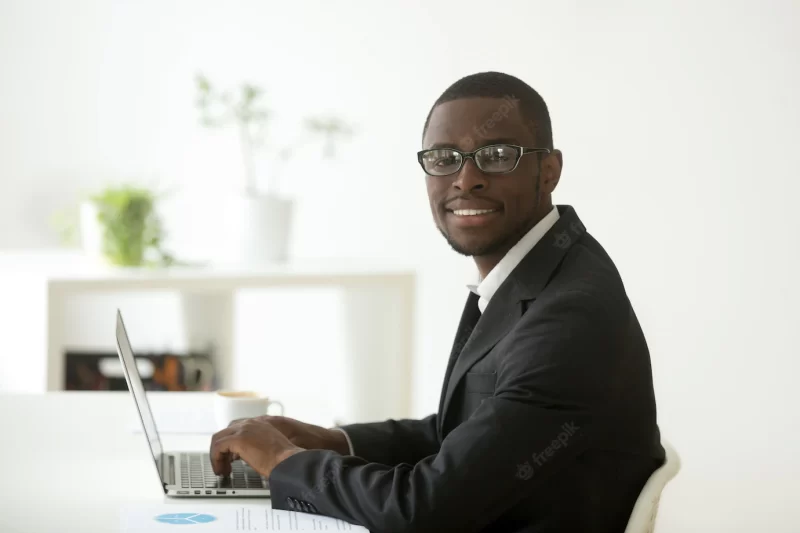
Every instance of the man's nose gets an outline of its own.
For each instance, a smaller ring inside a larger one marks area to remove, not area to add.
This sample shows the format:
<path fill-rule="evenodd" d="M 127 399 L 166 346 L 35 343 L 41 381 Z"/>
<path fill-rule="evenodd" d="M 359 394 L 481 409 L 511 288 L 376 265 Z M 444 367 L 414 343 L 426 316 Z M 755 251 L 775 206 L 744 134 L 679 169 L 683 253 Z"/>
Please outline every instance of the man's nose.
<path fill-rule="evenodd" d="M 486 175 L 480 170 L 472 159 L 467 159 L 458 174 L 454 183 L 454 187 L 464 192 L 470 192 L 476 190 L 480 190 L 486 187 L 487 183 Z"/>

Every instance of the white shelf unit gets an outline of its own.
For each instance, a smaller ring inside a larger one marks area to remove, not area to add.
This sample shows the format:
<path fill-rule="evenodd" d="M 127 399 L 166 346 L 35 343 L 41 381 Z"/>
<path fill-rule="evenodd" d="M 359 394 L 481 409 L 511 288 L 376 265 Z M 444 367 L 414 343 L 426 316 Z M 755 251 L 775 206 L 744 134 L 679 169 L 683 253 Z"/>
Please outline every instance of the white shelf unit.
<path fill-rule="evenodd" d="M 330 287 L 342 290 L 342 309 L 347 362 L 343 387 L 346 407 L 339 418 L 343 422 L 410 416 L 415 279 L 414 270 L 355 262 L 321 261 L 283 264 L 261 269 L 182 267 L 163 269 L 124 269 L 95 264 L 78 254 L 63 252 L 0 253 L 0 338 L 5 346 L 0 352 L 0 391 L 19 392 L 58 391 L 64 386 L 65 319 L 76 310 L 69 306 L 74 295 L 171 291 L 180 294 L 185 338 L 202 338 L 215 345 L 217 371 L 223 387 L 230 387 L 235 365 L 233 300 L 239 290 L 280 287 Z M 109 342 L 113 345 L 113 315 L 98 321 L 97 327 L 109 331 Z M 309 335 L 313 335 L 313 316 L 309 320 Z M 21 352 L 25 358 L 24 369 L 19 369 Z"/>

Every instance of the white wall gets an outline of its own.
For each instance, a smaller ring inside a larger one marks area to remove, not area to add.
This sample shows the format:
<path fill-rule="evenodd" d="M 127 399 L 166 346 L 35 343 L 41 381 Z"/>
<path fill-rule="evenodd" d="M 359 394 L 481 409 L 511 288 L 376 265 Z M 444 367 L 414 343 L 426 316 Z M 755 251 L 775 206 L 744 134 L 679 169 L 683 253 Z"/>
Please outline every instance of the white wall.
<path fill-rule="evenodd" d="M 446 85 L 465 74 L 493 68 L 515 74 L 539 89 L 551 106 L 556 144 L 565 152 L 565 171 L 555 201 L 574 205 L 590 231 L 605 245 L 620 268 L 651 345 L 661 428 L 681 452 L 685 468 L 664 495 L 658 531 L 798 531 L 790 501 L 797 502 L 800 453 L 797 333 L 798 216 L 793 204 L 798 196 L 800 60 L 799 9 L 797 2 L 502 2 L 291 2 L 76 2 L 4 0 L 0 8 L 0 247 L 50 246 L 54 242 L 46 223 L 48 213 L 107 180 L 138 178 L 177 186 L 183 196 L 207 196 L 229 184 L 239 171 L 234 144 L 197 128 L 192 105 L 192 76 L 199 68 L 230 85 L 246 77 L 266 85 L 283 117 L 332 109 L 358 123 L 361 134 L 335 170 L 299 169 L 290 188 L 303 202 L 293 249 L 296 257 L 378 257 L 413 263 L 422 271 L 417 346 L 416 412 L 434 411 L 446 357 L 466 291 L 462 285 L 469 264 L 449 251 L 429 221 L 422 177 L 414 158 L 427 108 Z M 203 254 L 213 227 L 213 216 L 192 219 L 195 238 L 177 236 L 187 249 Z"/>

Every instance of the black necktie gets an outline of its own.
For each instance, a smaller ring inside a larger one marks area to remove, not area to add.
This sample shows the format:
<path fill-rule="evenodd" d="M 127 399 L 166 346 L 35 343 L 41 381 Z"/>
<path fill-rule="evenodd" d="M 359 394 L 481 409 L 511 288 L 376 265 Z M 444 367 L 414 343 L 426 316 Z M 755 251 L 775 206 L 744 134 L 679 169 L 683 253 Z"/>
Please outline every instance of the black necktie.
<path fill-rule="evenodd" d="M 476 325 L 481 316 L 481 313 L 478 305 L 479 297 L 476 293 L 470 292 L 466 301 L 451 353 L 451 362 L 448 363 L 448 368 L 456 360 L 463 349 Z"/>
<path fill-rule="evenodd" d="M 475 292 L 470 292 L 465 305 L 457 331 L 445 374 L 444 384 L 440 401 L 440 411 L 441 411 L 445 393 L 455 363 L 471 335 L 481 316 L 480 310 L 478 306 L 479 297 Z"/>

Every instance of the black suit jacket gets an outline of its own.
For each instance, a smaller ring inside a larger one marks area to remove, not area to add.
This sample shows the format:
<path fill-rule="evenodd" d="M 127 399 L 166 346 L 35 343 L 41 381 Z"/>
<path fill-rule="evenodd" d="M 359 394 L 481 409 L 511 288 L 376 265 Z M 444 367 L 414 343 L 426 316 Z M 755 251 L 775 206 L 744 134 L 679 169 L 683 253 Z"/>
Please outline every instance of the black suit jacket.
<path fill-rule="evenodd" d="M 560 218 L 499 288 L 481 316 L 477 308 L 477 296 L 470 293 L 448 364 L 438 413 L 421 420 L 397 420 L 345 426 L 357 455 L 346 457 L 330 451 L 304 451 L 279 464 L 270 476 L 273 508 L 322 513 L 365 526 L 372 531 L 460 531 L 623 532 L 636 498 L 648 477 L 665 460 L 657 424 L 649 351 L 615 265 L 597 241 L 589 235 L 572 207 L 559 205 Z"/>

